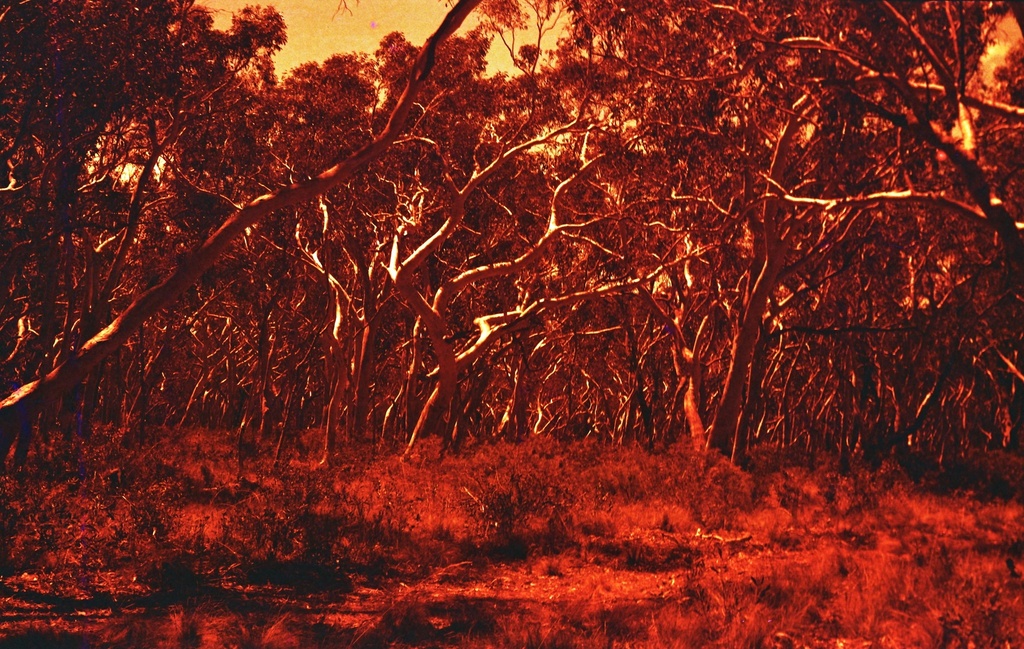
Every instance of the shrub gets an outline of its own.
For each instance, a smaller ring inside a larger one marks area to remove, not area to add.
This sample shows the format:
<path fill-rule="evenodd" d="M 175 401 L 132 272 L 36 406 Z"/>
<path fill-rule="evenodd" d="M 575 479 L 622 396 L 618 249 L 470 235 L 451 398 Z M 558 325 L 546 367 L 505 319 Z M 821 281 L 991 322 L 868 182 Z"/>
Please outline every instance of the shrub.
<path fill-rule="evenodd" d="M 89 645 L 88 638 L 84 634 L 60 632 L 46 627 L 40 627 L 27 630 L 18 634 L 5 638 L 0 638 L 0 649 L 78 649 Z"/>
<path fill-rule="evenodd" d="M 535 449 L 498 446 L 508 454 L 501 454 L 496 464 L 483 466 L 483 474 L 476 477 L 474 489 L 464 488 L 468 510 L 479 522 L 487 540 L 495 551 L 517 558 L 525 558 L 530 546 L 556 551 L 566 546 L 575 536 L 572 519 L 569 511 L 574 499 L 572 492 L 565 482 L 564 467 L 554 466 L 552 460 Z"/>
<path fill-rule="evenodd" d="M 970 490 L 984 497 L 1024 502 L 1024 456 L 1002 450 L 988 451 L 975 451 L 970 452 L 963 457 L 955 458 L 946 462 L 940 478 L 940 485 L 947 489 L 959 489 Z"/>
<path fill-rule="evenodd" d="M 751 511 L 754 503 L 754 486 L 752 477 L 723 458 L 715 458 L 703 475 L 703 488 L 692 504 L 698 520 L 709 530 L 730 526 L 736 521 L 738 513 Z"/>

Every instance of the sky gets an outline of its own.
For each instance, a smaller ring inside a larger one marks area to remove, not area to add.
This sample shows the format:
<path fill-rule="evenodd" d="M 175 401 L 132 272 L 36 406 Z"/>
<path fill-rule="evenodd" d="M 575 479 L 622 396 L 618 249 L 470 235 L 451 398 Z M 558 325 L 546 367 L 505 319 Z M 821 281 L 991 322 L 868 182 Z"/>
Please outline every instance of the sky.
<path fill-rule="evenodd" d="M 216 27 L 223 28 L 229 27 L 232 13 L 248 5 L 262 4 L 274 6 L 282 15 L 287 26 L 288 42 L 274 60 L 279 76 L 308 61 L 321 62 L 333 54 L 359 51 L 373 53 L 382 37 L 393 31 L 403 32 L 412 44 L 421 45 L 443 20 L 448 7 L 444 0 L 348 0 L 339 7 L 339 0 L 200 0 L 200 3 L 215 11 Z M 490 69 L 504 70 L 511 67 L 511 61 L 503 46 L 491 47 Z"/>
<path fill-rule="evenodd" d="M 282 15 L 287 26 L 288 43 L 274 58 L 279 77 L 306 61 L 321 62 L 335 53 L 374 52 L 381 38 L 392 31 L 401 31 L 412 44 L 421 45 L 443 19 L 449 4 L 442 0 L 200 0 L 201 4 L 213 9 L 217 27 L 229 28 L 232 13 L 248 5 L 258 4 L 273 5 Z M 991 67 L 1002 63 L 1011 45 L 1022 37 L 1013 16 L 1007 15 L 998 26 L 998 43 L 988 51 L 989 63 L 983 70 L 987 82 L 991 80 Z M 495 43 L 488 58 L 490 71 L 508 71 L 512 69 L 511 59 L 503 45 Z M 551 47 L 553 38 L 549 35 L 544 47 Z M 472 16 L 466 24 L 473 24 Z"/>
<path fill-rule="evenodd" d="M 993 79 L 992 68 L 1003 65 L 1011 49 L 1022 37 L 1021 30 L 1012 14 L 1008 14 L 997 23 L 994 37 L 995 41 L 987 50 L 985 54 L 988 65 L 983 64 L 982 74 L 985 82 L 990 85 Z"/>

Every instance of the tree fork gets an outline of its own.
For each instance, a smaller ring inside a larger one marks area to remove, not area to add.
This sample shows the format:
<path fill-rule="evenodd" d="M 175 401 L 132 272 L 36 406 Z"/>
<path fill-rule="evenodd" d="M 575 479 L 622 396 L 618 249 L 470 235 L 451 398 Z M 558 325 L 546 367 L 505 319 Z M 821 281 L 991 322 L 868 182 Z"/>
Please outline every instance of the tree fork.
<path fill-rule="evenodd" d="M 16 439 L 26 442 L 34 415 L 55 398 L 74 388 L 101 362 L 120 347 L 146 320 L 171 304 L 212 267 L 244 231 L 275 210 L 309 200 L 350 178 L 358 170 L 381 156 L 396 139 L 402 130 L 416 98 L 426 82 L 434 66 L 438 46 L 457 30 L 481 0 L 459 0 L 421 49 L 412 67 L 410 77 L 383 131 L 373 140 L 348 157 L 313 178 L 258 197 L 234 213 L 166 279 L 141 294 L 112 322 L 83 345 L 80 350 L 42 378 L 24 385 L 0 402 L 0 469 L 4 464 Z"/>
<path fill-rule="evenodd" d="M 789 247 L 788 240 L 779 232 L 778 215 L 781 199 L 773 196 L 763 207 L 762 226 L 764 230 L 763 258 L 754 260 L 749 271 L 753 284 L 743 308 L 739 329 L 733 341 L 729 367 L 718 408 L 711 424 L 707 442 L 709 446 L 716 448 L 734 462 L 742 461 L 746 448 L 740 427 L 744 411 L 744 398 L 752 365 L 763 323 L 764 311 L 782 270 Z M 781 186 L 789 166 L 796 133 L 806 118 L 801 114 L 794 113 L 785 126 L 776 145 L 770 170 L 770 178 L 776 186 Z M 793 105 L 794 110 L 800 110 L 807 98 L 806 94 Z"/>

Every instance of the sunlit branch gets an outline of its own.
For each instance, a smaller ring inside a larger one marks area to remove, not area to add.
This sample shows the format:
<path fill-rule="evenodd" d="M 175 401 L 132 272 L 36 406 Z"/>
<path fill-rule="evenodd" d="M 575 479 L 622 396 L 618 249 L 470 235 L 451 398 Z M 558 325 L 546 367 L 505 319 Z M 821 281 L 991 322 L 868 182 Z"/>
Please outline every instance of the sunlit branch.
<path fill-rule="evenodd" d="M 392 265 L 392 275 L 395 279 L 401 274 L 407 276 L 419 268 L 428 258 L 439 250 L 444 243 L 461 224 L 465 215 L 465 203 L 468 196 L 481 184 L 506 163 L 521 153 L 546 143 L 559 136 L 573 131 L 579 122 L 578 118 L 570 123 L 508 149 L 498 156 L 484 168 L 475 170 L 465 185 L 460 189 L 454 189 L 453 204 L 449 210 L 450 214 L 441 227 L 437 230 L 414 251 L 406 259 L 399 268 L 396 256 L 392 258 L 397 262 Z M 447 174 L 448 164 L 445 164 Z"/>
<path fill-rule="evenodd" d="M 499 335 L 510 332 L 526 322 L 528 318 L 539 317 L 550 310 L 574 305 L 587 300 L 597 299 L 630 291 L 648 282 L 662 272 L 664 266 L 660 266 L 653 271 L 641 277 L 550 298 L 541 298 L 522 309 L 499 314 L 478 317 L 475 321 L 480 330 L 480 335 L 471 346 L 457 355 L 458 368 L 463 369 L 473 363 Z"/>
<path fill-rule="evenodd" d="M 1006 118 L 1016 121 L 1024 120 L 1024 107 L 1006 103 L 994 99 L 984 98 L 963 94 L 960 99 L 966 106 L 979 110 L 990 115 Z M 926 93 L 940 93 L 944 94 L 946 90 L 944 86 L 921 81 L 909 81 L 908 86 L 913 89 Z"/>
<path fill-rule="evenodd" d="M 995 229 L 983 211 L 966 203 L 949 198 L 937 193 L 924 193 L 906 190 L 900 191 L 879 192 L 861 196 L 832 198 L 814 198 L 793 196 L 789 194 L 783 194 L 782 199 L 793 204 L 814 205 L 822 206 L 826 211 L 832 211 L 840 207 L 851 207 L 872 206 L 882 203 L 913 203 L 929 205 L 947 209 L 967 218 L 973 223 L 990 229 Z"/>
<path fill-rule="evenodd" d="M 441 42 L 454 33 L 481 0 L 460 0 L 448 13 L 437 30 L 429 37 L 413 64 L 410 77 L 384 128 L 378 136 L 351 155 L 311 179 L 256 198 L 234 213 L 167 278 L 144 292 L 104 329 L 82 345 L 76 356 L 59 365 L 43 378 L 26 384 L 0 402 L 0 458 L 6 458 L 19 428 L 30 426 L 28 414 L 40 408 L 45 401 L 58 395 L 78 384 L 98 364 L 122 345 L 149 318 L 173 302 L 213 266 L 244 232 L 273 211 L 309 200 L 346 180 L 385 152 L 394 142 L 404 128 L 413 104 L 435 64 L 437 49 Z"/>
<path fill-rule="evenodd" d="M 1016 378 L 1022 382 L 1024 382 L 1024 373 L 1006 356 L 999 350 L 995 349 L 996 352 L 1006 365 L 1009 370 Z"/>
<path fill-rule="evenodd" d="M 445 314 L 451 301 L 470 285 L 474 283 L 505 276 L 516 272 L 527 266 L 542 255 L 554 238 L 568 226 L 560 226 L 557 222 L 557 209 L 558 201 L 564 189 L 570 185 L 600 160 L 602 156 L 598 156 L 587 163 L 559 184 L 555 190 L 552 198 L 547 230 L 529 250 L 511 261 L 500 262 L 478 267 L 465 271 L 439 289 L 434 300 L 433 307 L 436 313 Z"/>

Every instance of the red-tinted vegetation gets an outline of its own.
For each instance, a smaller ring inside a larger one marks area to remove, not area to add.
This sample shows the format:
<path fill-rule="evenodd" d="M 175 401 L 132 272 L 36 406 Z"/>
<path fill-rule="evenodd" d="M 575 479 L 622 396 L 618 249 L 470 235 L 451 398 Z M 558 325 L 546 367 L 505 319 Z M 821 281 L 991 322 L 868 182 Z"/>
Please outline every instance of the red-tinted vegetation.
<path fill-rule="evenodd" d="M 1014 3 L 950 2 L 460 1 L 421 49 L 391 33 L 373 55 L 341 54 L 277 78 L 270 58 L 285 40 L 285 25 L 274 9 L 245 9 L 225 32 L 192 0 L 41 0 L 0 6 L 0 328 L 0 637 L 37 645 L 330 646 L 406 644 L 528 646 L 1016 646 L 1022 642 L 1020 514 L 1024 412 L 1024 58 Z M 511 48 L 515 74 L 487 74 L 491 44 Z M 540 48 L 545 31 L 560 33 L 555 49 Z"/>
<path fill-rule="evenodd" d="M 1024 583 L 1017 567 L 1024 559 L 1024 463 L 1006 458 L 975 468 L 984 481 L 954 485 L 965 473 L 924 472 L 914 482 L 908 470 L 891 461 L 877 470 L 858 465 L 844 474 L 830 458 L 756 456 L 748 473 L 713 455 L 591 443 L 560 444 L 545 440 L 481 445 L 437 461 L 438 443 L 427 442 L 403 462 L 394 452 L 360 446 L 328 469 L 295 458 L 274 470 L 269 459 L 239 473 L 231 445 L 217 432 L 160 430 L 146 451 L 125 451 L 117 438 L 85 454 L 86 475 L 36 474 L 26 495 L 13 478 L 3 479 L 5 554 L 1 557 L 4 648 L 34 637 L 104 647 L 496 646 L 503 647 L 698 646 L 834 647 L 839 646 L 925 647 L 1014 646 L 1024 637 Z M 312 453 L 320 440 L 310 433 L 302 439 Z"/>

